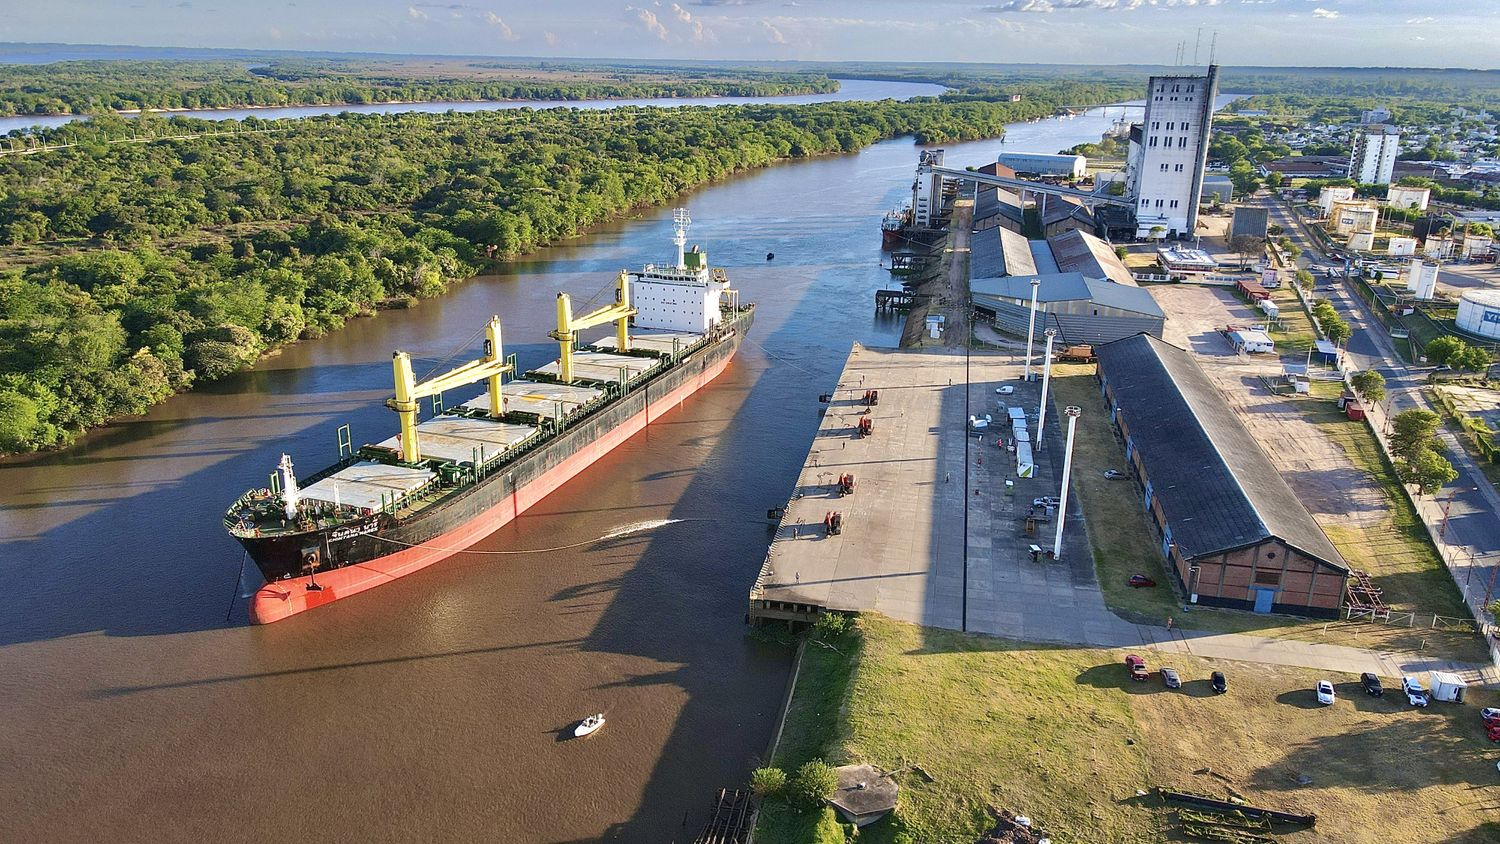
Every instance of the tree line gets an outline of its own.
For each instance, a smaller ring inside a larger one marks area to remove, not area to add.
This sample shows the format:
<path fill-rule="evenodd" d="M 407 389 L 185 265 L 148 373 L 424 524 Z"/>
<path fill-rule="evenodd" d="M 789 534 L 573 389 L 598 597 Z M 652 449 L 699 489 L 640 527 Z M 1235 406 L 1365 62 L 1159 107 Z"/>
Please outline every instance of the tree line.
<path fill-rule="evenodd" d="M 559 240 L 638 206 L 658 205 L 697 185 L 781 160 L 852 151 L 882 139 L 909 134 L 926 143 L 1002 135 L 1005 123 L 1051 112 L 1055 105 L 1041 99 L 1018 103 L 840 103 L 788 106 L 515 110 L 468 114 L 334 115 L 275 122 L 280 131 L 206 135 L 221 125 L 179 117 L 160 123 L 185 138 L 144 143 L 106 143 L 141 130 L 135 122 L 109 116 L 45 131 L 45 140 L 76 145 L 42 154 L 0 157 L 0 267 L 0 343 L 0 453 L 59 446 L 114 416 L 139 413 L 173 392 L 249 365 L 271 347 L 338 329 L 347 319 L 441 294 L 452 281 L 475 274 L 488 262 Z M 249 130 L 272 124 L 250 120 L 238 124 Z"/>
<path fill-rule="evenodd" d="M 770 96 L 837 91 L 839 83 L 822 74 L 688 69 L 671 71 L 615 70 L 608 72 L 542 72 L 501 74 L 489 66 L 460 64 L 432 77 L 418 76 L 400 64 L 390 69 L 379 63 L 278 61 L 260 65 L 226 61 L 76 61 L 36 65 L 0 65 L 0 115 L 95 114 L 111 111 L 166 110 L 429 101 L 568 100 L 663 97 Z"/>

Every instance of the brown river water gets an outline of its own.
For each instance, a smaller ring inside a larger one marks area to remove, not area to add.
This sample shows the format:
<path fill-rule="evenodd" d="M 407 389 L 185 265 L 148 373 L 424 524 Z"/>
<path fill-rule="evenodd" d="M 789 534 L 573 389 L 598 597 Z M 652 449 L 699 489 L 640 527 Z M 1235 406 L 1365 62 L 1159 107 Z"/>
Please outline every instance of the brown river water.
<path fill-rule="evenodd" d="M 901 323 L 873 313 L 872 292 L 890 279 L 879 266 L 879 216 L 908 190 L 917 152 L 908 139 L 882 143 L 857 154 L 782 165 L 708 187 L 682 199 L 697 220 L 690 235 L 759 307 L 757 323 L 734 363 L 717 382 L 470 551 L 378 589 L 268 626 L 248 626 L 243 597 L 260 582 L 220 523 L 225 506 L 244 488 L 262 486 L 284 450 L 307 475 L 336 458 L 335 427 L 349 422 L 357 443 L 390 436 L 391 349 L 412 351 L 418 375 L 440 364 L 494 312 L 524 368 L 552 359 L 553 294 L 561 289 L 586 299 L 609 289 L 615 270 L 670 257 L 670 209 L 654 209 L 456 286 L 449 295 L 291 347 L 247 372 L 167 401 L 145 417 L 117 422 L 64 452 L 0 464 L 0 841 L 691 841 L 719 787 L 741 786 L 773 733 L 790 671 L 790 651 L 746 638 L 745 597 L 770 540 L 764 511 L 788 494 L 818 424 L 817 394 L 831 387 L 851 342 L 893 345 Z M 949 164 L 983 164 L 1004 148 L 1051 152 L 1097 136 L 1121 109 L 1015 127 L 1008 141 L 949 145 Z M 596 710 L 608 713 L 608 726 L 587 740 L 561 741 L 562 729 Z"/>

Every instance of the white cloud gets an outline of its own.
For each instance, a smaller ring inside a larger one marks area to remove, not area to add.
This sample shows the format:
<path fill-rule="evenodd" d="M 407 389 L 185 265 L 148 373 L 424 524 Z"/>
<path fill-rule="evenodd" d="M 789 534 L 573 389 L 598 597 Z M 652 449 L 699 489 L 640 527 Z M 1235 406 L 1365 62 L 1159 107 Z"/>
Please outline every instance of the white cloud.
<path fill-rule="evenodd" d="M 1071 10 L 1131 11 L 1141 8 L 1208 7 L 1221 5 L 1225 0 L 1006 0 L 1000 3 L 984 7 L 983 11 L 995 13 L 1038 13 L 1045 14 L 1057 11 Z M 1252 2 L 1260 2 L 1269 0 L 1252 0 Z"/>
<path fill-rule="evenodd" d="M 407 12 L 409 17 L 414 20 L 423 21 L 429 20 L 429 15 L 425 12 L 413 6 L 409 6 Z"/>
<path fill-rule="evenodd" d="M 668 33 L 665 27 L 653 12 L 647 9 L 627 5 L 624 10 L 628 13 L 633 13 L 635 18 L 654 36 L 658 39 L 664 41 L 668 40 Z"/>
<path fill-rule="evenodd" d="M 771 43 L 776 44 L 786 44 L 787 40 L 782 31 L 766 19 L 761 19 L 760 23 L 765 31 L 767 40 Z"/>
<path fill-rule="evenodd" d="M 676 3 L 672 3 L 671 8 L 674 13 L 681 22 L 692 22 L 692 14 Z"/>
<path fill-rule="evenodd" d="M 553 47 L 558 46 L 561 42 L 561 40 L 557 34 L 551 31 L 544 31 L 543 36 L 544 42 L 549 46 Z"/>
<path fill-rule="evenodd" d="M 1408 19 L 1404 22 L 1409 25 L 1420 25 L 1434 22 L 1438 19 L 1434 18 L 1436 17 L 1426 16 Z"/>
<path fill-rule="evenodd" d="M 1319 7 L 1313 9 L 1312 16 L 1328 20 L 1337 20 L 1340 16 L 1340 12 Z"/>
<path fill-rule="evenodd" d="M 507 41 L 513 41 L 518 39 L 510 26 L 498 15 L 493 12 L 485 12 L 484 19 L 486 23 L 497 28 L 502 38 Z"/>

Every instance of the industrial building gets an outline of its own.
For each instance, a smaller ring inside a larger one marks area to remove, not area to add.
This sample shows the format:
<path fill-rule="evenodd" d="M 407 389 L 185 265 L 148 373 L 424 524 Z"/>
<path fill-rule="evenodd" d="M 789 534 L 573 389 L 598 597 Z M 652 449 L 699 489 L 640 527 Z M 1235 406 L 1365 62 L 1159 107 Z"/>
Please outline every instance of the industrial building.
<path fill-rule="evenodd" d="M 937 172 L 918 177 L 913 186 L 912 209 L 914 226 L 925 229 L 934 225 L 941 209 L 943 197 L 943 177 Z M 923 150 L 919 156 L 922 163 L 938 167 L 944 166 L 944 150 Z"/>
<path fill-rule="evenodd" d="M 1145 497 L 1145 506 L 1171 573 L 1192 602 L 1214 606 L 1330 618 L 1338 617 L 1349 572 L 1345 561 L 1206 374 L 1186 351 L 1145 333 L 1097 347 L 1099 377 L 1108 411 L 1124 442 L 1127 460 Z"/>
<path fill-rule="evenodd" d="M 1087 173 L 1087 159 L 1080 155 L 1031 153 L 1027 152 L 1004 152 L 997 157 L 997 161 L 1018 173 L 1033 174 L 1040 176 L 1054 176 L 1075 179 L 1082 179 Z"/>
<path fill-rule="evenodd" d="M 1190 237 L 1195 233 L 1217 86 L 1218 67 L 1212 64 L 1204 76 L 1153 76 L 1149 81 L 1144 119 L 1138 130 L 1132 128 L 1127 171 L 1127 195 L 1133 203 L 1139 237 L 1148 237 L 1153 228 L 1162 227 L 1170 237 Z"/>
<path fill-rule="evenodd" d="M 1455 326 L 1462 331 L 1491 340 L 1500 340 L 1500 291 L 1481 289 L 1471 289 L 1463 292 L 1460 298 Z"/>
<path fill-rule="evenodd" d="M 1388 187 L 1386 197 L 1386 204 L 1392 207 L 1425 211 L 1428 207 L 1430 199 L 1430 189 L 1425 187 L 1411 187 L 1392 184 Z"/>
<path fill-rule="evenodd" d="M 1325 186 L 1320 192 L 1317 198 L 1317 203 L 1326 215 L 1331 214 L 1333 203 L 1344 201 L 1353 201 L 1355 194 L 1355 189 L 1350 186 Z"/>
<path fill-rule="evenodd" d="M 1048 237 L 1067 231 L 1077 229 L 1093 234 L 1097 234 L 1098 224 L 1092 211 L 1081 202 L 1070 197 L 1058 196 L 1051 196 L 1043 194 L 1040 200 L 1040 218 L 1043 236 Z"/>
<path fill-rule="evenodd" d="M 1375 124 L 1361 127 L 1355 132 L 1349 172 L 1350 177 L 1361 183 L 1387 184 L 1391 182 L 1400 143 L 1400 133 L 1394 126 Z"/>
<path fill-rule="evenodd" d="M 1026 275 L 1034 275 L 1041 271 L 1038 267 L 1029 242 L 1023 235 L 1005 228 L 996 227 L 972 233 L 970 244 L 970 278 L 981 278 Z"/>
<path fill-rule="evenodd" d="M 1077 272 L 1086 278 L 1107 280 L 1125 286 L 1136 286 L 1136 280 L 1109 244 L 1094 235 L 1077 229 L 1064 231 L 1057 235 L 1049 237 L 1045 240 L 1058 269 L 1062 273 Z"/>
<path fill-rule="evenodd" d="M 1121 285 L 1105 280 L 1087 278 L 1076 272 L 974 279 L 970 283 L 971 302 L 981 317 L 991 319 L 1000 330 L 1023 337 L 1028 332 L 1033 280 L 1038 281 L 1036 333 L 1038 337 L 1047 328 L 1057 328 L 1059 342 L 1066 344 L 1101 344 L 1144 332 L 1158 337 L 1164 329 L 1165 314 L 1146 289 Z"/>
<path fill-rule="evenodd" d="M 995 186 L 980 185 L 976 192 L 972 226 L 975 231 L 981 231 L 993 228 L 1003 228 L 1019 234 L 1023 230 L 1025 219 L 1023 200 L 1019 193 Z"/>
<path fill-rule="evenodd" d="M 1268 235 L 1268 209 L 1263 206 L 1245 206 L 1241 205 L 1234 208 L 1231 213 L 1231 220 L 1228 232 L 1228 239 L 1232 242 L 1236 237 L 1249 236 L 1264 240 Z"/>
<path fill-rule="evenodd" d="M 1233 182 L 1228 176 L 1220 174 L 1210 174 L 1203 177 L 1200 193 L 1200 202 L 1220 205 L 1229 203 L 1233 197 Z"/>

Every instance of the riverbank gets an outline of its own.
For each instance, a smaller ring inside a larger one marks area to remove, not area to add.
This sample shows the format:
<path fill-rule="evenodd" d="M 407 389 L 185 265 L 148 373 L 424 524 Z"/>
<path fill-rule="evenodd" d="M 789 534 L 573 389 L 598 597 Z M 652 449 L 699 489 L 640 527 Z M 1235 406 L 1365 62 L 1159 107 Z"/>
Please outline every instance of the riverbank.
<path fill-rule="evenodd" d="M 434 298 L 493 258 L 513 257 L 739 173 L 799 159 L 846 153 L 892 137 L 947 135 L 953 140 L 1004 135 L 1007 120 L 1046 108 L 1038 102 L 951 105 L 880 102 L 793 107 L 800 122 L 767 120 L 763 110 L 623 111 L 610 121 L 577 111 L 535 112 L 513 117 L 450 115 L 438 120 L 414 115 L 398 121 L 327 120 L 306 123 L 276 134 L 234 133 L 192 151 L 176 144 L 113 144 L 107 128 L 85 141 L 100 152 L 86 163 L 69 156 L 26 156 L 27 165 L 70 187 L 63 197 L 34 178 L 0 220 L 18 252 L 46 242 L 73 251 L 25 270 L 19 298 L 31 300 L 30 311 L 59 321 L 55 335 L 37 335 L 23 319 L 0 327 L 23 335 L 39 365 L 23 376 L 22 389 L 0 389 L 0 452 L 16 453 L 66 445 L 82 431 L 141 412 L 184 386 L 252 366 L 259 354 L 301 337 L 324 335 L 387 298 Z M 47 367 L 65 357 L 69 327 L 89 321 L 134 326 L 105 332 L 110 343 L 80 363 Z M 650 154 L 633 145 L 592 153 L 621 131 L 652 141 Z M 78 389 L 85 401 L 58 401 L 74 378 L 107 383 L 105 389 Z M 327 195 L 283 175 L 289 171 L 315 175 L 327 185 Z M 351 142 L 382 163 L 371 167 L 345 156 Z M 720 139 L 715 155 L 707 158 L 689 136 Z M 476 157 L 495 156 L 505 164 L 466 172 Z M 558 198 L 541 204 L 532 187 L 540 178 Z M 534 133 L 554 139 L 544 149 L 515 140 Z M 21 164 L 0 158 L 0 179 L 20 172 Z M 222 173 L 235 173 L 236 193 L 219 190 Z M 151 300 L 151 314 L 126 318 L 140 300 Z M 248 223 L 257 233 L 237 237 L 231 227 Z M 170 221 L 152 223 L 163 207 L 171 207 Z M 62 214 L 58 208 L 88 209 L 82 217 Z M 483 139 L 463 135 L 462 129 L 486 130 Z M 168 181 L 151 176 L 165 170 L 178 175 Z M 74 286 L 84 295 L 66 303 Z M 204 295 L 220 304 L 200 307 Z"/>
<path fill-rule="evenodd" d="M 860 831 L 860 842 L 970 843 L 989 827 L 990 807 L 1027 815 L 1059 841 L 1146 844 L 1173 834 L 1173 814 L 1153 797 L 1138 796 L 1158 786 L 1245 800 L 1252 804 L 1319 815 L 1316 829 L 1284 835 L 1286 842 L 1329 840 L 1362 844 L 1398 840 L 1424 844 L 1479 844 L 1500 831 L 1470 784 L 1493 780 L 1493 767 L 1476 710 L 1496 696 L 1483 689 L 1466 706 L 1436 703 L 1428 710 L 1411 709 L 1394 691 L 1379 700 L 1360 694 L 1356 678 L 1271 666 L 1172 657 L 1186 684 L 1179 690 L 1164 689 L 1155 675 L 1146 684 L 1128 681 L 1121 651 L 1043 646 L 921 627 L 866 614 L 851 633 L 810 646 L 775 766 L 790 770 L 815 757 L 836 765 L 861 761 L 895 772 L 901 790 L 896 813 Z M 828 810 L 800 812 L 774 798 L 763 813 L 756 844 L 806 844 Z M 1324 676 L 1336 682 L 1341 700 L 1330 708 L 1313 702 L 1312 684 Z M 1230 692 L 1215 696 L 1206 679 L 1213 669 L 1227 672 Z"/>

